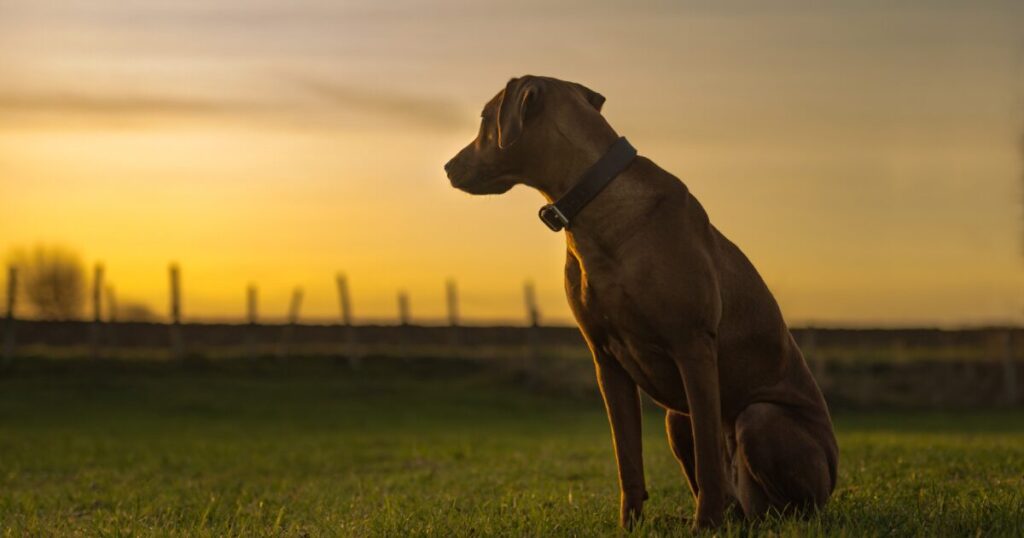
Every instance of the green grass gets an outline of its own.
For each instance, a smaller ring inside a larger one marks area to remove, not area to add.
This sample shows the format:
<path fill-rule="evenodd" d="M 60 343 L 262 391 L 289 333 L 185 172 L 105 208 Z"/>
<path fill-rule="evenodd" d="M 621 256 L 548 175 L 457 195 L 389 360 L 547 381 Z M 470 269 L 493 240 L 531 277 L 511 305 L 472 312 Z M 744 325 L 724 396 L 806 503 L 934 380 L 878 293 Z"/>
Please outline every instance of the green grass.
<path fill-rule="evenodd" d="M 563 536 L 616 535 L 618 494 L 607 424 L 599 401 L 539 393 L 479 366 L 437 361 L 367 361 L 358 373 L 325 360 L 282 365 L 220 366 L 187 369 L 153 365 L 104 364 L 97 368 L 63 362 L 45 366 L 20 366 L 0 379 L 0 531 L 7 535 L 107 535 L 464 536 L 468 535 Z M 908 413 L 841 414 L 836 418 L 842 454 L 839 486 L 828 509 L 807 521 L 771 520 L 749 525 L 735 520 L 719 532 L 724 535 L 957 536 L 1021 536 L 1024 519 L 1024 412 L 992 412 L 964 414 Z M 693 502 L 666 444 L 660 414 L 651 409 L 644 434 L 650 499 L 638 536 L 684 535 Z"/>

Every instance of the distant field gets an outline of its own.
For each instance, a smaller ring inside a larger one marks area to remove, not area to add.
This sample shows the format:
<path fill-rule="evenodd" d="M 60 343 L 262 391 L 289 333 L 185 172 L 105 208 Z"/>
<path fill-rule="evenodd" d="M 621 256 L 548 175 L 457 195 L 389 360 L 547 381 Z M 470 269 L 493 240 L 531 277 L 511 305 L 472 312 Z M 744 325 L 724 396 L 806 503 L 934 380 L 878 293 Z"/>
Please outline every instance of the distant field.
<path fill-rule="evenodd" d="M 459 536 L 474 535 L 585 536 L 618 534 L 615 471 L 606 419 L 596 397 L 579 399 L 535 392 L 500 373 L 456 361 L 367 361 L 359 372 L 326 360 L 182 368 L 149 363 L 88 365 L 67 360 L 0 376 L 0 527 L 5 535 L 114 535 Z M 809 521 L 730 522 L 723 534 L 733 537 L 767 530 L 781 535 L 1020 536 L 1024 525 L 1024 411 L 959 414 L 915 413 L 848 414 L 836 417 L 842 453 L 840 485 L 828 510 Z M 692 509 L 690 495 L 666 444 L 660 415 L 652 409 L 647 418 L 645 455 L 651 500 L 638 536 L 679 536 Z"/>

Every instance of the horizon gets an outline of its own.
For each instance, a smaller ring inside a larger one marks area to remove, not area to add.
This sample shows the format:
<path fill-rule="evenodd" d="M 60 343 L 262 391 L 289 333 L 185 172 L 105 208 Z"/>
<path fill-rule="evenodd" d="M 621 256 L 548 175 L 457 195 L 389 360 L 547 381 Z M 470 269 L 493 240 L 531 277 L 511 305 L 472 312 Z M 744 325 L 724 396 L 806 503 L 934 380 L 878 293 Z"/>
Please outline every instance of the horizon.
<path fill-rule="evenodd" d="M 1024 4 L 1007 1 L 840 5 L 803 2 L 715 4 L 530 3 L 514 6 L 452 0 L 440 3 L 302 2 L 70 2 L 61 4 L 7 0 L 0 26 L 0 193 L 0 256 L 38 243 L 67 245 L 80 253 L 87 268 L 102 262 L 121 302 L 139 302 L 166 316 L 169 262 L 181 264 L 185 320 L 244 318 L 246 285 L 260 286 L 261 319 L 283 318 L 293 287 L 304 288 L 303 320 L 338 317 L 334 275 L 343 271 L 349 279 L 356 322 L 396 318 L 396 292 L 408 290 L 414 320 L 444 319 L 446 279 L 459 283 L 461 319 L 524 319 L 523 282 L 534 281 L 544 321 L 572 325 L 562 286 L 564 241 L 535 218 L 543 197 L 523 187 L 499 197 L 471 197 L 450 187 L 441 166 L 475 136 L 480 109 L 511 77 L 531 72 L 580 82 L 607 97 L 603 115 L 646 156 L 684 181 L 709 212 L 712 222 L 747 254 L 771 288 L 791 326 L 953 327 L 1020 324 L 1024 317 L 1024 258 L 1022 216 L 1024 100 Z"/>

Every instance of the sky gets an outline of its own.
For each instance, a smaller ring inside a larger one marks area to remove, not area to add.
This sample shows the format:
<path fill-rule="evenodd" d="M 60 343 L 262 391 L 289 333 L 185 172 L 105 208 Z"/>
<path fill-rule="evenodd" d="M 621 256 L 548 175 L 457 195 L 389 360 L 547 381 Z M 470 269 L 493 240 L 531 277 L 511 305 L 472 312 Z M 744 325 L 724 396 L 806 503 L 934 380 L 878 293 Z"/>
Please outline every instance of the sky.
<path fill-rule="evenodd" d="M 305 289 L 304 318 L 329 320 L 337 316 L 334 273 L 347 273 L 357 322 L 394 319 L 398 290 L 408 291 L 415 320 L 443 319 L 445 280 L 457 280 L 463 318 L 522 322 L 524 281 L 534 281 L 545 320 L 571 322 L 563 291 L 564 238 L 547 230 L 535 217 L 544 198 L 523 186 L 499 197 L 472 197 L 449 187 L 442 164 L 475 136 L 480 108 L 513 76 L 537 73 L 582 83 L 606 96 L 604 115 L 645 155 L 682 179 L 708 210 L 713 223 L 746 252 L 774 292 L 789 323 L 800 325 L 970 325 L 1024 321 L 1024 158 L 1024 1 L 561 2 L 248 0 L 0 0 L 0 255 L 37 243 L 70 245 L 89 263 L 102 262 L 121 302 L 139 302 L 166 312 L 168 263 L 181 264 L 186 320 L 242 318 L 247 284 L 259 285 L 263 318 L 283 317 L 293 287 Z"/>

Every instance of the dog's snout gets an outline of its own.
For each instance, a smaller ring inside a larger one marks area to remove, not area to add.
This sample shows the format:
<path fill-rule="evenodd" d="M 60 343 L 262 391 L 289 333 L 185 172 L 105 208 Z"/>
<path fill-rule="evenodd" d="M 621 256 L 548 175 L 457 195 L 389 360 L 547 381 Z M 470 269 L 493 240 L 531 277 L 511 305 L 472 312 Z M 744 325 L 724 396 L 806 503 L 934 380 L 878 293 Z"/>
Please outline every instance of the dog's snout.
<path fill-rule="evenodd" d="M 449 176 L 450 176 L 454 168 L 454 164 L 456 159 L 454 157 L 448 161 L 444 166 L 444 169 Z"/>

